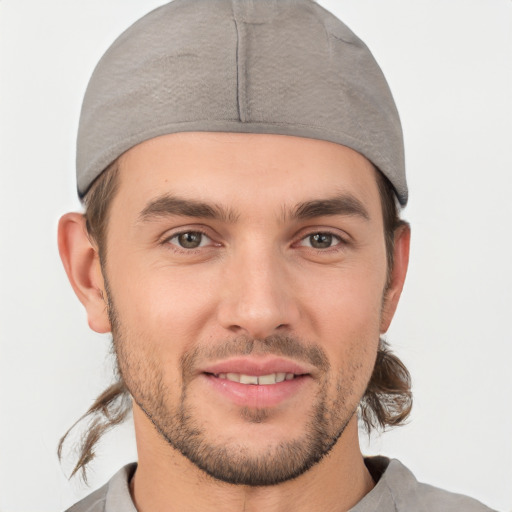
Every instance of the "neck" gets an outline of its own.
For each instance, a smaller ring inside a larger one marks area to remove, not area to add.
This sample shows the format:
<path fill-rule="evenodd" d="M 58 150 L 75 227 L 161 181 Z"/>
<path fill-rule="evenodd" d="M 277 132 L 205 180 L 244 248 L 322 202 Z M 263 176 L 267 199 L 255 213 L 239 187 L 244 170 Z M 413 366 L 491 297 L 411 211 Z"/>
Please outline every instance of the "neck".
<path fill-rule="evenodd" d="M 335 446 L 327 456 L 305 473 L 295 479 L 273 486 L 252 487 L 225 483 L 208 476 L 165 442 L 152 426 L 144 423 L 150 423 L 141 411 L 134 407 L 134 413 L 139 459 L 138 466 L 130 485 L 132 496 L 138 512 L 168 512 L 186 510 L 190 512 L 202 512 L 217 511 L 220 503 L 225 512 L 255 511 L 278 512 L 292 510 L 296 512 L 308 511 L 339 512 L 347 511 L 363 498 L 373 487 L 374 483 L 365 465 L 359 447 L 357 417 L 353 417 Z"/>

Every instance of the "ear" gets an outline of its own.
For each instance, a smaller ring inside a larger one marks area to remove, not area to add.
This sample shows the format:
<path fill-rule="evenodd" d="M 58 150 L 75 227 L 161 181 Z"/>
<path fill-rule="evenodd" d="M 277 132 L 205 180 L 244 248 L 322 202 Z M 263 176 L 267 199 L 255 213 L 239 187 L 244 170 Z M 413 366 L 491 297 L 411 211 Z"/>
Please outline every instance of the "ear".
<path fill-rule="evenodd" d="M 388 329 L 397 307 L 402 291 L 406 277 L 409 259 L 410 238 L 411 234 L 409 225 L 405 224 L 396 229 L 394 240 L 394 252 L 393 267 L 391 273 L 389 285 L 384 296 L 380 329 L 381 333 L 385 333 Z"/>
<path fill-rule="evenodd" d="M 58 228 L 58 244 L 60 256 L 71 285 L 75 293 L 85 308 L 87 313 L 89 326 L 95 331 L 101 333 L 111 332 L 110 325 L 108 317 L 104 282 L 97 248 L 92 244 L 87 233 L 84 216 L 79 213 L 68 213 L 61 217 Z"/>

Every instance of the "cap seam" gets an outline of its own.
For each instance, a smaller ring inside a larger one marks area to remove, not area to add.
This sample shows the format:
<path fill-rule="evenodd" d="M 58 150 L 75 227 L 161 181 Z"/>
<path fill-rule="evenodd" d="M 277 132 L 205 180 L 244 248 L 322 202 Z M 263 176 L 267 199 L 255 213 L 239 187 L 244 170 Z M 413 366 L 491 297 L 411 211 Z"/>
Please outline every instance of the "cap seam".
<path fill-rule="evenodd" d="M 244 24 L 243 19 L 239 22 L 234 6 L 233 2 L 231 2 L 233 18 L 235 24 L 236 34 L 236 71 L 237 93 L 237 107 L 239 120 L 243 123 L 247 120 L 248 116 L 247 109 L 246 86 L 245 51 Z"/>

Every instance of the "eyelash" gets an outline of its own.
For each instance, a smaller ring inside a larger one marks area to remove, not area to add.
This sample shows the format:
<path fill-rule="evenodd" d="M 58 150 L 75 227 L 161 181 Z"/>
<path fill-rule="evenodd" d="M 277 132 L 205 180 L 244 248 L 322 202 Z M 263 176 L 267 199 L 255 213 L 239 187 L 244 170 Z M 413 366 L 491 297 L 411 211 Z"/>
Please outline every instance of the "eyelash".
<path fill-rule="evenodd" d="M 183 235 L 188 234 L 198 234 L 211 240 L 213 239 L 203 230 L 199 229 L 189 229 L 175 233 L 167 237 L 162 241 L 162 245 L 172 246 L 172 250 L 180 253 L 187 254 L 193 254 L 204 248 L 204 246 L 199 246 L 195 248 L 186 248 L 181 246 L 177 243 L 172 243 L 171 241 Z M 201 239 L 201 244 L 203 241 Z M 219 243 L 215 245 L 220 245 Z"/>
<path fill-rule="evenodd" d="M 337 242 L 325 248 L 318 248 L 310 246 L 304 246 L 321 253 L 323 253 L 340 250 L 340 246 L 345 246 L 348 242 L 343 238 L 339 235 L 328 231 L 315 231 L 311 232 L 300 238 L 299 245 L 303 242 L 307 241 L 316 235 L 320 235 L 325 236 L 332 237 L 332 242 Z"/>
<path fill-rule="evenodd" d="M 292 246 L 301 246 L 321 254 L 336 252 L 349 244 L 348 240 L 340 235 L 327 230 L 314 230 L 302 235 Z M 178 242 L 172 243 L 171 241 L 183 235 L 190 234 L 198 234 L 212 241 L 212 237 L 207 234 L 204 230 L 198 229 L 190 229 L 175 233 L 162 240 L 162 245 L 170 246 L 173 251 L 183 254 L 194 254 L 206 247 L 199 245 L 198 247 L 190 248 L 181 247 Z M 316 235 L 331 236 L 333 240 L 338 242 L 326 248 L 317 248 L 310 246 L 303 246 L 301 243 Z M 214 243 L 215 246 L 220 246 L 220 243 Z M 204 243 L 202 239 L 200 243 Z"/>

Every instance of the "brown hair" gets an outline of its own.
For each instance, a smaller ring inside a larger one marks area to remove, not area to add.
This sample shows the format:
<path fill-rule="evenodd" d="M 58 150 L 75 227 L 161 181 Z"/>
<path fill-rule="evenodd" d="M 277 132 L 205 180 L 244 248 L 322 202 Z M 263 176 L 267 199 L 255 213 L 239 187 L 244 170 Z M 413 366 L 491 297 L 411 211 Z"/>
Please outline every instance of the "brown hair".
<path fill-rule="evenodd" d="M 362 424 L 368 433 L 379 427 L 384 430 L 389 427 L 403 425 L 411 412 L 412 404 L 411 377 L 406 367 L 398 357 L 391 351 L 387 342 L 381 338 L 379 343 L 376 360 L 373 372 L 359 408 L 359 417 Z M 394 261 L 394 251 L 395 237 L 399 230 L 409 228 L 408 223 L 400 218 L 399 213 L 400 211 L 395 191 L 389 180 L 380 172 L 376 169 L 376 177 L 381 203 L 387 260 L 387 278 L 386 289 L 389 285 Z"/>
<path fill-rule="evenodd" d="M 359 407 L 359 419 L 368 433 L 375 428 L 385 429 L 403 424 L 409 415 L 412 407 L 411 379 L 408 370 L 397 356 L 392 353 L 386 341 L 380 338 L 374 370 Z M 72 430 L 84 420 L 89 421 L 78 444 L 78 460 L 70 476 L 80 472 L 84 481 L 87 481 L 86 467 L 94 457 L 96 444 L 105 433 L 125 420 L 131 411 L 131 399 L 116 362 L 115 375 L 115 382 L 99 395 L 85 414 L 74 423 L 61 439 L 58 446 L 58 455 L 61 460 L 64 442 Z M 98 177 L 84 198 L 86 227 L 91 240 L 97 247 L 103 266 L 106 260 L 106 241 L 109 209 L 117 190 L 118 180 L 118 166 L 116 161 Z M 376 171 L 377 180 L 381 201 L 387 259 L 387 284 L 389 284 L 393 262 L 394 239 L 398 230 L 408 225 L 400 219 L 398 204 L 393 186 L 380 172 Z"/>

